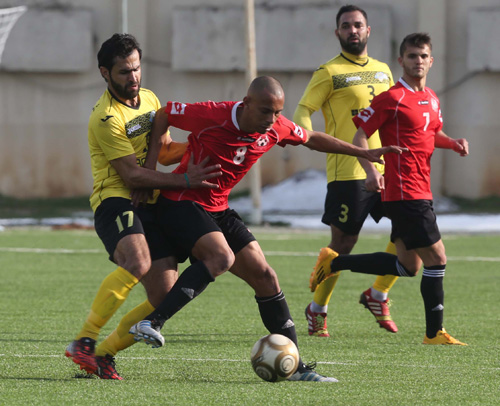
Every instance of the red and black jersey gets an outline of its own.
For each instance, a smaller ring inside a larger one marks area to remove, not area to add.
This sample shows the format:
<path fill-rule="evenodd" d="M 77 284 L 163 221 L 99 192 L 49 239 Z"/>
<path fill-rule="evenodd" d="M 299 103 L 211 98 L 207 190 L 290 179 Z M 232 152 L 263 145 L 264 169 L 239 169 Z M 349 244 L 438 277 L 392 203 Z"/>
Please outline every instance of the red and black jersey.
<path fill-rule="evenodd" d="M 353 118 L 356 127 L 361 127 L 369 137 L 378 129 L 381 141 L 383 146 L 394 145 L 408 148 L 410 152 L 404 152 L 400 155 L 394 154 L 384 154 L 385 168 L 385 188 L 382 192 L 383 201 L 413 200 L 422 199 L 432 200 L 430 177 L 430 160 L 435 147 L 435 134 L 442 129 L 443 124 L 439 100 L 435 93 L 429 88 L 416 92 L 401 78 L 397 84 L 374 98 L 370 106 Z"/>
<path fill-rule="evenodd" d="M 237 109 L 242 107 L 240 102 L 207 102 L 188 104 L 176 102 L 168 102 L 166 108 L 169 125 L 190 132 L 188 139 L 188 148 L 179 165 L 173 173 L 185 173 L 191 154 L 194 158 L 194 163 L 200 163 L 205 157 L 210 156 L 210 164 L 220 164 L 222 173 L 220 177 L 211 180 L 219 185 L 218 189 L 204 189 L 162 190 L 162 195 L 171 200 L 191 200 L 199 203 L 208 211 L 221 211 L 228 208 L 228 197 L 231 190 L 243 177 L 260 157 L 276 144 L 283 147 L 288 144 L 297 145 L 307 142 L 307 136 L 304 129 L 283 116 L 279 116 L 271 130 L 264 134 L 257 133 L 249 134 L 241 131 L 236 118 Z"/>

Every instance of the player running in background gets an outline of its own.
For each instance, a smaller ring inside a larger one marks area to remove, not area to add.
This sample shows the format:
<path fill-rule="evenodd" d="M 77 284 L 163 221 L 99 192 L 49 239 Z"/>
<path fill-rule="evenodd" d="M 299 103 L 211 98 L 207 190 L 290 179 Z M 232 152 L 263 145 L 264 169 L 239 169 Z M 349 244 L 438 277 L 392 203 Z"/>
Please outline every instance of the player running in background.
<path fill-rule="evenodd" d="M 148 148 L 148 138 L 155 113 L 161 105 L 155 94 L 149 90 L 141 88 L 141 49 L 135 38 L 128 34 L 116 34 L 103 43 L 97 57 L 100 72 L 107 84 L 107 88 L 94 107 L 89 120 L 88 138 L 94 184 L 89 201 L 94 212 L 95 228 L 109 255 L 109 259 L 117 265 L 116 269 L 104 279 L 92 304 L 90 312 L 75 340 L 68 345 L 65 354 L 88 373 L 100 374 L 113 366 L 113 359 L 104 353 L 95 353 L 95 344 L 101 329 L 125 300 L 131 290 L 141 280 L 148 291 L 148 299 L 136 309 L 136 314 L 148 315 L 164 296 L 164 290 L 158 293 L 157 284 L 160 277 L 165 285 L 173 285 L 177 277 L 177 273 L 162 271 L 173 268 L 167 262 L 170 255 L 165 249 L 161 234 L 153 218 L 153 205 L 158 195 L 158 190 L 144 207 L 135 208 L 131 204 L 131 188 L 152 188 L 219 187 L 205 181 L 217 175 L 215 166 L 204 167 L 206 161 L 198 165 L 189 165 L 188 174 L 191 183 L 186 183 L 185 175 L 159 172 L 142 167 Z M 184 149 L 175 147 L 166 130 L 160 137 L 169 145 L 172 162 L 178 162 Z M 150 268 L 154 277 L 145 278 Z"/>
<path fill-rule="evenodd" d="M 295 111 L 294 121 L 306 129 L 312 130 L 311 115 L 321 109 L 324 116 L 326 131 L 331 136 L 351 143 L 356 129 L 351 118 L 368 106 L 376 95 L 389 89 L 394 83 L 389 66 L 367 56 L 367 42 L 371 31 L 365 10 L 353 5 L 347 5 L 340 8 L 336 17 L 337 28 L 335 33 L 340 43 L 342 52 L 334 58 L 318 68 L 307 87 Z M 331 227 L 331 240 L 328 246 L 321 249 L 314 272 L 321 272 L 322 268 L 332 260 L 332 249 L 341 254 L 349 254 L 355 245 L 364 222 L 369 213 L 377 223 L 384 215 L 379 191 L 367 191 L 365 184 L 366 174 L 356 158 L 351 156 L 335 154 L 327 154 L 327 194 L 322 222 Z M 397 279 L 396 275 L 377 276 L 372 287 L 361 293 L 360 301 L 375 317 L 380 327 L 395 333 L 398 329 L 391 317 L 388 305 L 388 292 Z M 327 321 L 328 305 L 340 273 L 332 275 L 316 288 L 312 302 L 305 308 L 309 335 L 328 338 Z M 376 131 L 369 140 L 369 148 L 377 148 L 382 144 Z M 390 242 L 386 252 L 396 253 L 394 245 Z M 383 166 L 375 164 L 376 169 L 383 173 Z"/>
<path fill-rule="evenodd" d="M 158 346 L 164 345 L 164 338 L 159 332 L 164 323 L 183 307 L 200 294 L 218 276 L 228 270 L 245 281 L 253 288 L 263 323 L 269 332 L 285 335 L 297 344 L 295 327 L 276 273 L 267 262 L 260 246 L 236 212 L 228 207 L 228 197 L 231 190 L 243 177 L 257 160 L 275 145 L 304 145 L 314 150 L 349 154 L 366 158 L 370 161 L 382 162 L 379 158 L 383 153 L 393 152 L 401 153 L 401 148 L 387 147 L 375 150 L 362 149 L 319 132 L 306 130 L 281 115 L 284 105 L 284 92 L 279 82 L 271 77 L 265 76 L 254 79 L 243 102 L 210 102 L 190 104 L 169 101 L 166 107 L 158 111 L 154 122 L 146 165 L 154 165 L 160 145 L 159 135 L 165 132 L 169 125 L 190 132 L 188 139 L 188 149 L 175 173 L 185 173 L 187 161 L 192 157 L 198 161 L 210 156 L 211 162 L 221 165 L 222 176 L 216 179 L 220 187 L 216 189 L 174 191 L 162 190 L 158 201 L 159 223 L 176 252 L 180 263 L 190 256 L 197 258 L 181 275 L 164 300 L 151 315 L 133 326 L 131 331 L 137 339 Z M 297 371 L 289 380 L 336 382 L 335 378 L 323 377 L 301 361 Z"/>
<path fill-rule="evenodd" d="M 423 273 L 421 281 L 421 293 L 424 301 L 426 328 L 423 344 L 467 345 L 449 335 L 443 327 L 444 294 L 443 283 L 447 259 L 433 208 L 430 180 L 430 160 L 435 148 L 451 149 L 463 156 L 468 155 L 468 142 L 464 139 L 451 139 L 442 131 L 443 123 L 439 100 L 434 92 L 425 85 L 428 72 L 433 63 L 431 39 L 426 33 L 414 33 L 405 37 L 401 44 L 399 62 L 403 69 L 403 75 L 395 86 L 374 98 L 370 106 L 353 119 L 358 128 L 352 143 L 366 148 L 370 137 L 378 128 L 382 145 L 396 144 L 410 150 L 398 156 L 387 154 L 384 177 L 380 174 L 372 164 L 362 159 L 359 160 L 367 174 L 367 187 L 371 190 L 381 190 L 383 203 L 392 224 L 391 240 L 396 244 L 397 254 L 380 253 L 353 255 L 335 255 L 324 275 L 341 270 L 381 275 L 388 274 L 403 276 L 415 276 L 423 263 Z M 322 279 L 318 277 L 312 283 L 319 283 Z"/>

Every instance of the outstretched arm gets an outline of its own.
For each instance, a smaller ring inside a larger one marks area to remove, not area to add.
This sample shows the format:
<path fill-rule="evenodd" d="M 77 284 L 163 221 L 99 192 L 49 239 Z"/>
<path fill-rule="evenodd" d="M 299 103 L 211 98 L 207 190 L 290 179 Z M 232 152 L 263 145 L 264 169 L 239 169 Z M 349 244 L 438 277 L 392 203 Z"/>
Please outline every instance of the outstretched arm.
<path fill-rule="evenodd" d="M 380 158 L 383 154 L 390 153 L 395 153 L 400 154 L 408 149 L 395 146 L 389 146 L 376 149 L 369 149 L 366 147 L 362 148 L 333 137 L 325 133 L 317 131 L 307 131 L 308 141 L 304 145 L 311 149 L 321 152 L 343 154 L 364 158 L 369 161 L 383 164 L 385 162 Z"/>
<path fill-rule="evenodd" d="M 468 156 L 469 150 L 468 143 L 466 139 L 454 139 L 449 137 L 441 130 L 435 134 L 435 148 L 451 149 L 456 152 L 463 156 Z"/>
<path fill-rule="evenodd" d="M 358 158 L 359 161 L 366 173 L 367 177 L 365 181 L 365 186 L 368 191 L 374 191 L 379 192 L 385 188 L 384 178 L 372 163 L 362 158 Z M 353 144 L 362 148 L 369 148 L 368 138 L 364 130 L 360 127 L 356 132 L 353 138 Z"/>

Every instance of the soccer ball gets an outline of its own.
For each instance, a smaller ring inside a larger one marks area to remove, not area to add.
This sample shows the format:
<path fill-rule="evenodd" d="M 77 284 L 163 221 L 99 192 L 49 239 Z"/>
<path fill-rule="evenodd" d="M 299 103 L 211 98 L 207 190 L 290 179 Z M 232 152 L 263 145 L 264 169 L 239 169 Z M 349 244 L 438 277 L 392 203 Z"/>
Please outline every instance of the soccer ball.
<path fill-rule="evenodd" d="M 251 360 L 252 366 L 256 374 L 265 381 L 274 382 L 285 380 L 295 373 L 297 369 L 299 361 L 299 353 L 297 348 L 293 341 L 283 335 L 277 334 L 270 334 L 261 338 L 256 342 L 251 351 Z"/>

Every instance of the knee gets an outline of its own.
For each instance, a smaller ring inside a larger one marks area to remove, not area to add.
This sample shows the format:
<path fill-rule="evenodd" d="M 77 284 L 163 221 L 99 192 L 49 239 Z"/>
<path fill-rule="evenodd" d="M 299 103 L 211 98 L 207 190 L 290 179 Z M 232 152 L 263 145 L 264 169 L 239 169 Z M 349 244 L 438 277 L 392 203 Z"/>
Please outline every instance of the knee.
<path fill-rule="evenodd" d="M 400 276 L 409 277 L 415 277 L 418 273 L 420 266 L 421 265 L 413 264 L 408 265 L 410 264 L 403 265 L 401 262 L 397 261 L 397 264 L 398 272 Z"/>
<path fill-rule="evenodd" d="M 222 274 L 228 270 L 234 264 L 235 258 L 234 253 L 229 249 L 221 249 L 214 253 L 208 258 L 203 259 L 203 261 L 210 273 L 214 278 Z"/>
<path fill-rule="evenodd" d="M 269 286 L 276 285 L 278 285 L 278 278 L 276 273 L 273 268 L 271 268 L 267 263 L 266 265 L 257 269 L 256 270 L 253 274 L 254 274 L 259 283 L 265 284 Z"/>
<path fill-rule="evenodd" d="M 144 256 L 131 256 L 125 260 L 122 264 L 118 264 L 129 272 L 133 275 L 140 281 L 148 272 L 151 266 L 151 260 L 148 254 Z"/>
<path fill-rule="evenodd" d="M 335 238 L 331 243 L 329 247 L 341 254 L 349 254 L 352 250 L 357 242 L 358 238 L 358 235 L 350 235 L 344 234 L 340 237 Z"/>

